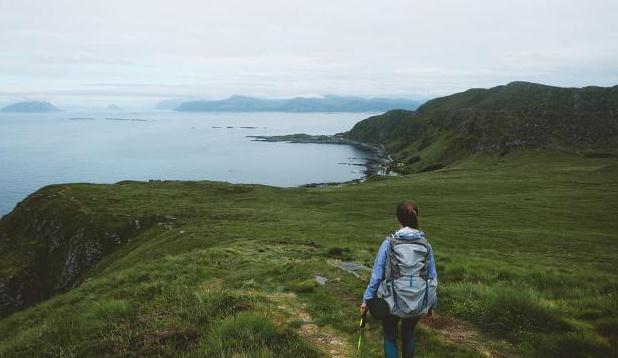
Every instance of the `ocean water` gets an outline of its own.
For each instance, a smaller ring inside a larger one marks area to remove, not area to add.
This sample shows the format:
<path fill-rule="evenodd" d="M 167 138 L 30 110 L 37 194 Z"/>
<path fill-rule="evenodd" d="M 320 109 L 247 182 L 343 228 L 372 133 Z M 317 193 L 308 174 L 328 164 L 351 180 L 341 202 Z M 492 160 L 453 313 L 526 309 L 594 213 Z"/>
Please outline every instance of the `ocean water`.
<path fill-rule="evenodd" d="M 192 113 L 160 112 L 131 113 L 125 112 L 88 113 L 81 112 L 57 112 L 46 114 L 16 114 L 0 113 L 0 216 L 10 212 L 15 205 L 29 194 L 46 185 L 58 183 L 90 182 L 95 183 L 112 183 L 124 180 L 212 180 L 236 183 L 254 183 L 286 187 L 312 183 L 348 181 L 362 177 L 364 168 L 355 164 L 362 164 L 368 154 L 352 146 L 342 145 L 277 143 L 251 141 L 249 135 L 275 135 L 299 133 L 318 134 L 332 134 L 349 130 L 353 125 L 372 114 L 354 113 Z"/>

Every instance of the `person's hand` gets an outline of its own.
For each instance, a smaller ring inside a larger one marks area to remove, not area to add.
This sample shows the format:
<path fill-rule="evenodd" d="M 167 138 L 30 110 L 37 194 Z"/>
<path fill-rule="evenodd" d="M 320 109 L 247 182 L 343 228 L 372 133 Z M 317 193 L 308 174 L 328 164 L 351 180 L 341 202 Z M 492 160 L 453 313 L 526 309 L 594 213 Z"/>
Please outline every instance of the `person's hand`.
<path fill-rule="evenodd" d="M 432 322 L 434 317 L 433 312 L 433 310 L 430 309 L 427 314 L 423 317 L 422 318 L 422 322 L 426 325 L 430 325 Z"/>
<path fill-rule="evenodd" d="M 367 305 L 364 301 L 360 306 L 360 312 L 362 317 L 366 316 L 368 310 Z"/>

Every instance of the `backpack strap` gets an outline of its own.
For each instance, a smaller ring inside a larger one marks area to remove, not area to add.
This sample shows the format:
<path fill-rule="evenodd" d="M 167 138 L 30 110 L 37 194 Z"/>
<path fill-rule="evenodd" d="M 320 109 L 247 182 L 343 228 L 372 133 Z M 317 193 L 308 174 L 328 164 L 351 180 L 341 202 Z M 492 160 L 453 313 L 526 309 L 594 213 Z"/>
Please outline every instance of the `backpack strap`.
<path fill-rule="evenodd" d="M 387 253 L 387 263 L 385 273 L 385 279 L 390 282 L 392 288 L 393 300 L 395 309 L 399 309 L 398 304 L 397 293 L 395 289 L 393 281 L 401 276 L 399 268 L 397 264 L 397 260 L 394 254 L 394 247 L 397 243 L 397 240 L 393 234 L 386 238 L 388 239 L 389 243 L 389 247 Z"/>
<path fill-rule="evenodd" d="M 425 280 L 429 279 L 428 278 L 429 268 L 429 258 L 431 257 L 432 251 L 431 245 L 428 243 L 426 239 L 422 238 L 423 239 L 417 239 L 417 244 L 425 247 L 427 251 L 427 253 L 425 256 L 423 263 L 423 267 L 421 270 L 419 275 Z"/>
<path fill-rule="evenodd" d="M 387 252 L 387 263 L 385 273 L 385 279 L 391 281 L 395 279 L 400 277 L 399 269 L 396 260 L 394 253 L 394 247 L 396 239 L 392 234 L 386 238 L 389 242 L 389 246 Z"/>

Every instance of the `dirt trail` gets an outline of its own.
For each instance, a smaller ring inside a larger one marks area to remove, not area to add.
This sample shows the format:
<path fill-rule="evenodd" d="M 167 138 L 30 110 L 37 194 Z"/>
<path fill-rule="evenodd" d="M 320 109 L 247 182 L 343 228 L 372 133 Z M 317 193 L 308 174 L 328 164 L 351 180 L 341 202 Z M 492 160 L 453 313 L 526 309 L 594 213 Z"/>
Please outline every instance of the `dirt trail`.
<path fill-rule="evenodd" d="M 471 347 L 485 357 L 498 358 L 514 358 L 519 356 L 509 352 L 504 352 L 505 348 L 496 348 L 496 345 L 490 344 L 491 340 L 481 333 L 469 323 L 451 316 L 443 316 L 434 313 L 433 318 L 428 321 L 423 321 L 423 325 L 439 335 L 444 341 L 461 346 Z M 344 262 L 337 260 L 331 260 L 327 263 L 350 273 L 350 266 L 363 271 L 370 269 L 354 262 Z M 352 272 L 356 278 L 361 278 L 360 274 Z M 354 263 L 356 266 L 349 265 Z"/>
<path fill-rule="evenodd" d="M 302 321 L 299 327 L 296 331 L 299 335 L 310 342 L 321 351 L 325 356 L 337 358 L 352 357 L 354 350 L 345 339 L 339 336 L 334 329 L 327 327 L 320 327 L 314 323 L 312 317 L 305 309 L 306 305 L 298 300 L 295 294 L 291 293 L 274 293 L 267 296 L 277 304 L 277 308 L 286 314 L 288 322 L 295 321 Z"/>
<path fill-rule="evenodd" d="M 434 314 L 433 319 L 423 324 L 439 334 L 442 338 L 448 342 L 460 345 L 472 347 L 481 354 L 486 357 L 499 358 L 508 358 L 517 357 L 516 355 L 498 350 L 490 346 L 489 339 L 479 332 L 470 324 L 462 320 L 453 317 Z"/>
<path fill-rule="evenodd" d="M 327 356 L 336 358 L 353 357 L 355 351 L 346 340 L 338 336 L 336 332 L 330 327 L 320 327 L 312 322 L 312 316 L 304 309 L 305 304 L 301 303 L 293 293 L 280 293 L 268 295 L 277 304 L 277 308 L 288 315 L 287 322 L 298 321 L 302 322 L 296 333 L 308 340 Z M 447 342 L 458 345 L 471 347 L 485 357 L 498 358 L 514 358 L 518 356 L 503 351 L 491 346 L 489 339 L 479 332 L 469 323 L 453 317 L 434 314 L 433 319 L 423 324 Z"/>

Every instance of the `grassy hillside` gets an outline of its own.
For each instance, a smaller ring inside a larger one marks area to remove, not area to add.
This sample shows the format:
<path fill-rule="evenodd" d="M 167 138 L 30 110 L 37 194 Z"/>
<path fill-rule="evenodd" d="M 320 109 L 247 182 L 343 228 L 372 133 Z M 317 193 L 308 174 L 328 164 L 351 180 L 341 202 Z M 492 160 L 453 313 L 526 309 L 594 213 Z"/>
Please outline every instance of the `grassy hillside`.
<path fill-rule="evenodd" d="M 0 222 L 0 277 L 15 274 L 16 268 L 29 266 L 28 249 L 43 255 L 33 262 L 51 271 L 41 240 L 71 240 L 80 230 L 104 256 L 98 264 L 77 274 L 78 287 L 0 319 L 0 356 L 164 355 L 266 357 L 354 356 L 355 352 L 357 308 L 368 274 L 360 279 L 336 266 L 342 261 L 356 261 L 370 266 L 383 236 L 395 229 L 393 206 L 403 198 L 414 198 L 420 205 L 421 223 L 435 249 L 440 281 L 439 319 L 434 325 L 420 327 L 419 355 L 431 357 L 455 356 L 478 356 L 487 351 L 500 355 L 551 356 L 617 356 L 618 327 L 618 221 L 618 159 L 611 157 L 591 157 L 562 151 L 528 150 L 496 155 L 473 156 L 445 169 L 406 176 L 371 180 L 367 183 L 323 188 L 279 188 L 206 182 L 121 183 L 113 185 L 70 184 L 47 187 L 34 194 Z M 372 320 L 365 335 L 364 355 L 381 356 L 381 328 Z M 34 235 L 33 210 L 39 223 L 52 221 L 61 234 Z M 329 281 L 322 287 L 315 282 L 314 275 L 325 276 Z"/>
<path fill-rule="evenodd" d="M 618 86 L 607 88 L 596 87 L 574 88 L 561 88 L 523 82 L 514 82 L 507 85 L 486 89 L 474 89 L 429 101 L 416 111 L 393 111 L 361 121 L 344 136 L 348 138 L 364 142 L 381 144 L 411 171 L 428 170 L 442 167 L 476 153 L 497 154 L 503 155 L 511 151 L 536 148 L 548 148 L 571 151 L 580 151 L 593 156 L 616 155 L 618 146 Z"/>

